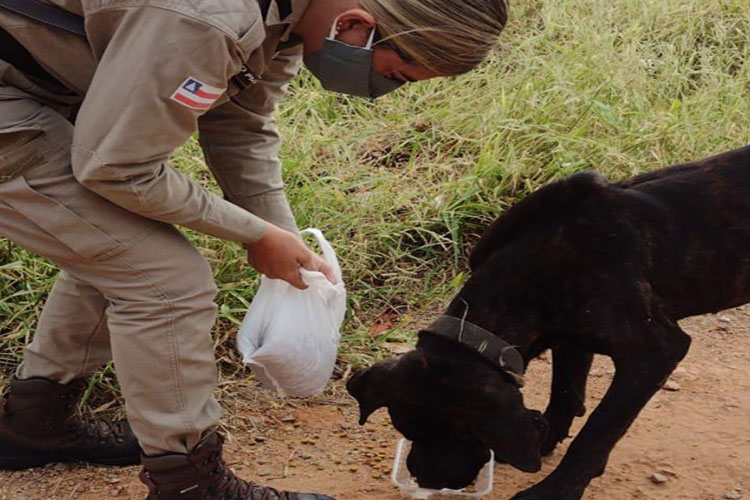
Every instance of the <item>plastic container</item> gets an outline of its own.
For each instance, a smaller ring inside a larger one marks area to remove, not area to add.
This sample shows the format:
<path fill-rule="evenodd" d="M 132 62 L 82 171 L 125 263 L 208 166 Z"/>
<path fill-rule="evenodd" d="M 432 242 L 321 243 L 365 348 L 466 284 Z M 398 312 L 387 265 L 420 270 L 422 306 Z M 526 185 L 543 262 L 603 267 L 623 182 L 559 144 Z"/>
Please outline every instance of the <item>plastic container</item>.
<path fill-rule="evenodd" d="M 494 453 L 490 449 L 490 459 L 480 471 L 475 481 L 467 488 L 460 490 L 445 489 L 437 490 L 418 487 L 417 479 L 411 476 L 406 463 L 411 446 L 411 442 L 402 438 L 398 443 L 391 476 L 392 482 L 404 496 L 420 500 L 458 498 L 481 498 L 491 493 L 493 488 L 494 474 Z M 466 491 L 469 487 L 472 491 Z"/>

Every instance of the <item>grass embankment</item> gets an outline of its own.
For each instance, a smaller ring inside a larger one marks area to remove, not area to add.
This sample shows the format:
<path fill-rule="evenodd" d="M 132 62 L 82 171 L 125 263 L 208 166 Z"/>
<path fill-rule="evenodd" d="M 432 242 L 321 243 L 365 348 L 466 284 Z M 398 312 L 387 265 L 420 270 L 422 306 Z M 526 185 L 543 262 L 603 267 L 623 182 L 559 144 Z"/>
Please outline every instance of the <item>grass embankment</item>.
<path fill-rule="evenodd" d="M 750 4 L 745 0 L 559 0 L 555 2 L 514 1 L 511 22 L 496 57 L 479 71 L 458 78 L 414 84 L 374 104 L 325 93 L 307 73 L 296 80 L 277 117 L 284 141 L 283 160 L 289 196 L 301 227 L 319 226 L 338 250 L 350 294 L 349 313 L 343 332 L 341 358 L 344 363 L 361 363 L 383 354 L 388 344 L 412 340 L 414 319 L 438 310 L 462 282 L 467 249 L 487 223 L 516 200 L 545 183 L 584 169 L 594 169 L 614 179 L 735 148 L 750 142 Z M 0 243 L 0 371 L 7 376 L 19 360 L 57 271 L 48 263 L 4 241 Z M 189 235 L 213 266 L 220 289 L 220 311 L 215 336 L 225 381 L 246 377 L 232 346 L 236 326 L 257 287 L 257 277 L 243 264 L 244 256 L 237 246 L 196 234 Z M 215 190 L 203 165 L 199 150 L 193 141 L 176 153 L 175 163 Z M 99 375 L 105 386 L 112 386 L 111 369 Z"/>

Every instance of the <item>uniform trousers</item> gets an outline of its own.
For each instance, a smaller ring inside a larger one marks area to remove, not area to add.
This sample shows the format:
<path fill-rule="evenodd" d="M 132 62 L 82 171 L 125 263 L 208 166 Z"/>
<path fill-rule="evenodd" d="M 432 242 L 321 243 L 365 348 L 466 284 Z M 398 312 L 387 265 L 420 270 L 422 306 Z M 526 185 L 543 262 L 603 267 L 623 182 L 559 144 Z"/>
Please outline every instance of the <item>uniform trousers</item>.
<path fill-rule="evenodd" d="M 59 112 L 15 87 L 0 85 L 0 235 L 52 262 L 61 270 L 44 307 L 32 342 L 24 350 L 24 360 L 17 373 L 18 378 L 43 377 L 64 383 L 86 376 L 112 359 L 125 402 L 128 419 L 144 452 L 150 455 L 164 453 L 187 453 L 217 426 L 221 408 L 212 395 L 217 383 L 217 372 L 210 332 L 216 317 L 216 288 L 210 267 L 193 245 L 173 226 L 136 215 L 112 203 L 79 184 L 70 166 L 74 126 Z"/>

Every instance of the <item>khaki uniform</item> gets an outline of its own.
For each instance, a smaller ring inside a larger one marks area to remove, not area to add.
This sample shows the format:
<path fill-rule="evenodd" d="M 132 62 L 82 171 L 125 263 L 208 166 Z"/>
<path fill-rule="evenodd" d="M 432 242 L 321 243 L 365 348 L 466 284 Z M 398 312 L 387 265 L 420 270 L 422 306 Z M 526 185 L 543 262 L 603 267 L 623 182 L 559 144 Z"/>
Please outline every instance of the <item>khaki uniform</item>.
<path fill-rule="evenodd" d="M 53 0 L 56 5 L 86 18 L 87 40 L 0 10 L 0 25 L 66 88 L 35 79 L 0 59 L 0 235 L 56 263 L 62 270 L 50 295 L 18 375 L 22 378 L 41 376 L 63 383 L 84 376 L 113 358 L 132 426 L 146 454 L 190 451 L 215 426 L 221 413 L 212 393 L 217 382 L 210 330 L 215 320 L 215 287 L 209 265 L 173 225 L 179 225 L 228 240 L 253 243 L 263 235 L 268 221 L 293 232 L 297 228 L 283 190 L 278 160 L 279 140 L 271 117 L 287 83 L 296 73 L 301 63 L 301 46 L 288 43 L 291 27 L 301 18 L 309 0 L 273 3 L 264 20 L 257 0 Z M 207 162 L 227 199 L 209 193 L 166 162 L 172 152 L 197 131 Z M 260 79 L 243 87 L 235 77 L 243 68 Z M 79 104 L 75 126 L 67 119 Z"/>

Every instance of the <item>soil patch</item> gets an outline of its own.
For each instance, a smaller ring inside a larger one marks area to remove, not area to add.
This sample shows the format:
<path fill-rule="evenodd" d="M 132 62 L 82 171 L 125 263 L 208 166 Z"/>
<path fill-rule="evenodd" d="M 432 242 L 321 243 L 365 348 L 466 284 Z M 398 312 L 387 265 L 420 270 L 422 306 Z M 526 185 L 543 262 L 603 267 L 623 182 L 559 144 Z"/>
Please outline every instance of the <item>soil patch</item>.
<path fill-rule="evenodd" d="M 726 498 L 750 498 L 750 305 L 719 314 L 689 319 L 681 323 L 694 339 L 690 353 L 670 381 L 669 390 L 660 390 L 613 453 L 605 475 L 590 484 L 585 500 L 657 499 L 662 500 L 720 500 Z M 357 425 L 356 406 L 344 396 L 340 381 L 325 398 L 306 406 L 294 401 L 280 402 L 271 398 L 259 398 L 250 409 L 229 409 L 227 419 L 233 429 L 228 444 L 228 461 L 240 475 L 280 488 L 326 492 L 342 500 L 395 500 L 400 498 L 388 479 L 397 436 L 390 426 L 387 413 L 380 409 L 363 428 Z M 146 494 L 137 479 L 138 468 L 121 469 L 59 464 L 42 469 L 0 474 L 0 500 L 72 499 L 97 500 L 112 498 L 143 499 Z M 524 474 L 505 465 L 496 466 L 495 492 L 487 499 L 507 500 L 516 492 L 542 479 L 560 460 L 569 440 L 545 460 L 544 470 L 537 475 Z M 545 408 L 551 371 L 549 358 L 532 362 L 524 392 L 528 407 Z M 595 407 L 612 379 L 613 369 L 608 359 L 597 358 L 590 377 L 588 411 Z M 659 473 L 665 481 L 657 485 L 650 477 Z M 575 432 L 586 419 L 577 419 Z"/>

